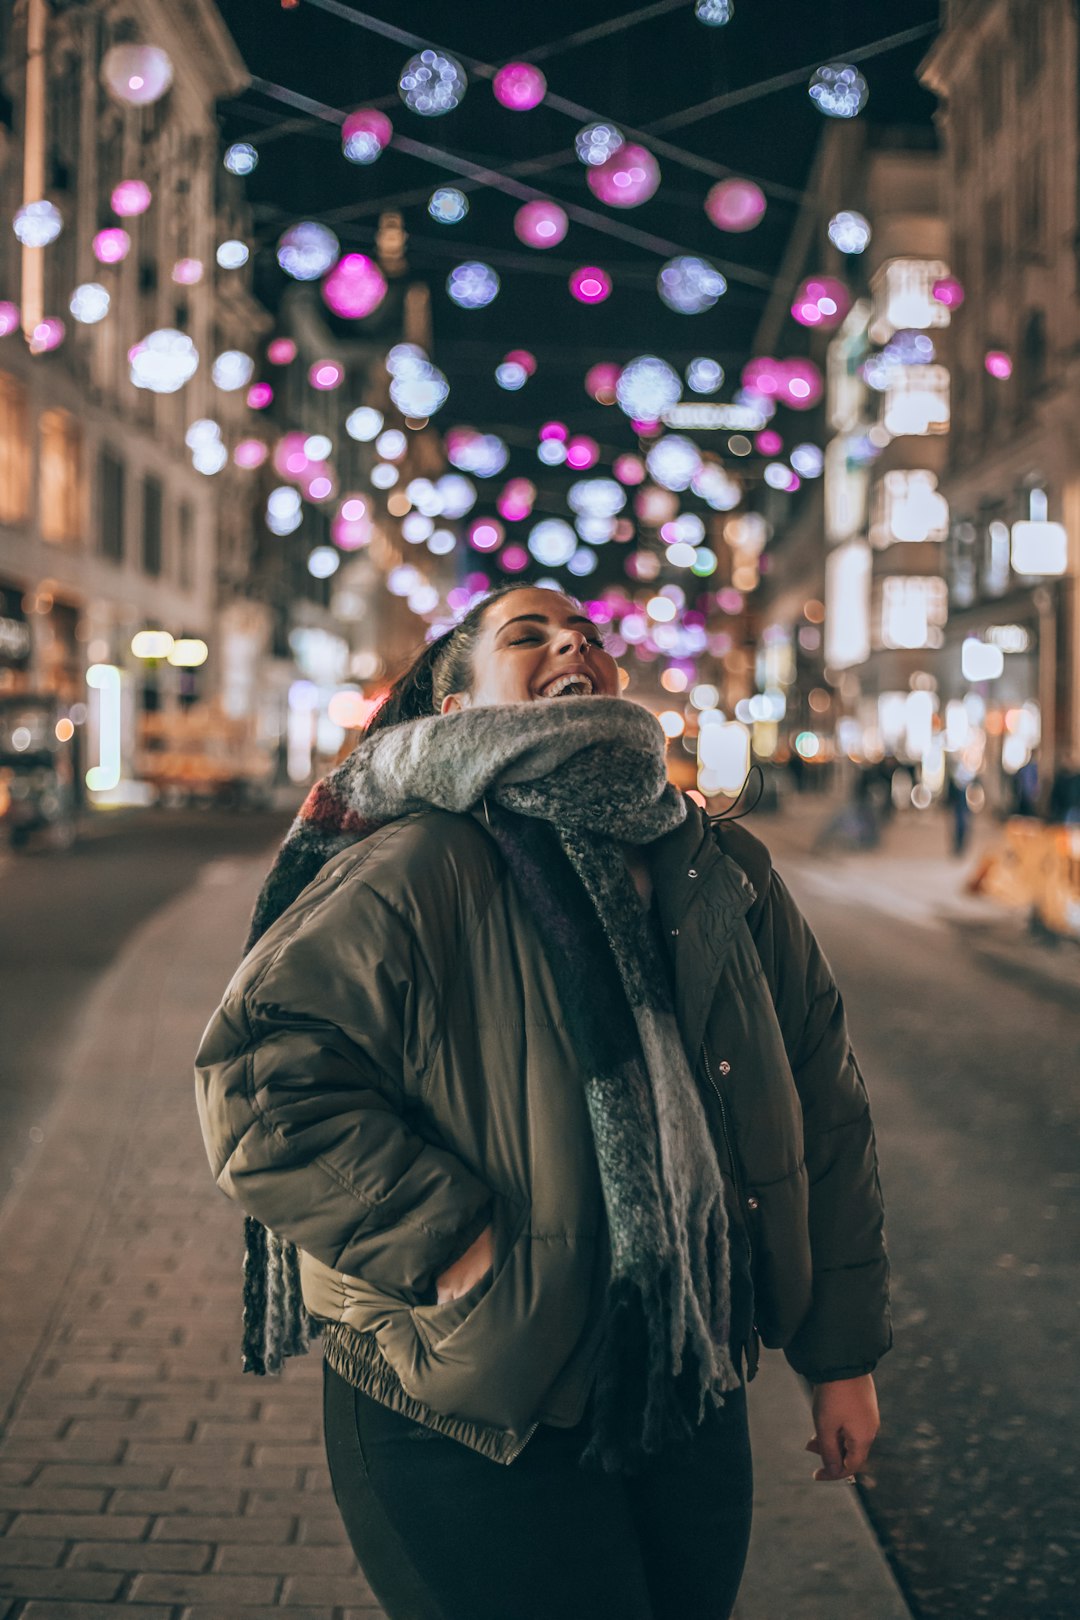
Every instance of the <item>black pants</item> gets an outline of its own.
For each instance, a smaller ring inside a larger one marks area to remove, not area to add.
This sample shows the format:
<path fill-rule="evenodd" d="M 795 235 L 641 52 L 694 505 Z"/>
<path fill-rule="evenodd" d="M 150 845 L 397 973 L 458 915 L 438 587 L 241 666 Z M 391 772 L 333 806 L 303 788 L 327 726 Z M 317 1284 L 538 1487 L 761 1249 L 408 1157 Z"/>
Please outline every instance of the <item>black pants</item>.
<path fill-rule="evenodd" d="M 752 1474 L 744 1388 L 727 1396 L 723 1411 L 709 1418 L 691 1441 L 668 1448 L 637 1477 L 612 1477 L 578 1468 L 584 1432 L 542 1426 L 510 1467 L 492 1461 L 403 1417 L 354 1389 L 327 1366 L 323 1390 L 326 1445 L 335 1496 L 356 1555 L 389 1620 L 629 1620 L 727 1620 L 735 1601 L 750 1537 Z"/>

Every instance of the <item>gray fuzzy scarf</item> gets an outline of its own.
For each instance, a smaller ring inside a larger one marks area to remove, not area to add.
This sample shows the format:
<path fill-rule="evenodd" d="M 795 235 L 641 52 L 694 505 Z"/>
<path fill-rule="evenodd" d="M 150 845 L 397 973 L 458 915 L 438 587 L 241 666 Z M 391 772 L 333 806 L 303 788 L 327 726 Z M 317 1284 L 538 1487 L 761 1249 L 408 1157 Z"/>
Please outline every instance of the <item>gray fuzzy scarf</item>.
<path fill-rule="evenodd" d="M 625 699 L 586 697 L 467 710 L 387 728 L 361 743 L 341 766 L 312 790 L 278 855 L 257 903 L 248 948 L 333 855 L 387 822 L 429 807 L 464 813 L 484 804 L 487 824 L 539 929 L 582 1068 L 610 1235 L 611 1265 L 589 1458 L 609 1470 L 628 1468 L 672 1439 L 685 1438 L 740 1380 L 729 1355 L 730 1267 L 723 1186 L 702 1105 L 674 1016 L 666 963 L 627 868 L 622 846 L 648 844 L 681 824 L 685 801 L 666 780 L 664 732 L 649 711 Z M 296 1266 L 292 1247 L 249 1220 L 245 1299 L 245 1363 L 255 1371 L 275 1370 L 283 1356 L 304 1348 L 305 1332 L 296 1317 Z"/>

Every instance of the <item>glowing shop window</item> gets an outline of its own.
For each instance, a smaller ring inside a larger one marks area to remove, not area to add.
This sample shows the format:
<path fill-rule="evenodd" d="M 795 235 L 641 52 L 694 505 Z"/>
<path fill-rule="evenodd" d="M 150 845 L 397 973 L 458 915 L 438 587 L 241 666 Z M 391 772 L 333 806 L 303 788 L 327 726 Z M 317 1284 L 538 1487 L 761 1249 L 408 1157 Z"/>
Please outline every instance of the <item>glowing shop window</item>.
<path fill-rule="evenodd" d="M 868 389 L 860 371 L 867 354 L 867 324 L 870 306 L 861 299 L 849 313 L 841 329 L 829 345 L 827 356 L 827 411 L 830 426 L 839 432 L 851 432 L 857 427 L 862 417 Z"/>
<path fill-rule="evenodd" d="M 866 521 L 868 500 L 868 470 L 850 454 L 852 440 L 847 436 L 840 436 L 830 441 L 825 453 L 824 493 L 826 534 L 829 541 L 835 543 L 847 540 L 861 531 Z"/>
<path fill-rule="evenodd" d="M 892 437 L 933 435 L 948 432 L 950 420 L 950 376 L 946 367 L 937 365 L 898 367 L 892 372 L 884 396 L 882 425 Z"/>
<path fill-rule="evenodd" d="M 27 516 L 29 500 L 31 456 L 28 397 L 26 387 L 13 376 L 0 372 L 0 523 L 15 524 L 22 522 Z"/>
<path fill-rule="evenodd" d="M 937 490 L 937 476 L 929 470 L 911 470 L 888 471 L 875 489 L 875 513 L 870 537 L 876 546 L 884 547 L 897 543 L 939 542 L 947 538 L 949 521 L 949 504 Z"/>
<path fill-rule="evenodd" d="M 945 580 L 936 576 L 888 576 L 880 581 L 880 605 L 877 625 L 879 645 L 887 649 L 918 649 L 940 647 L 944 641 L 942 629 L 947 619 L 948 600 Z"/>
<path fill-rule="evenodd" d="M 825 601 L 825 656 L 827 664 L 836 669 L 845 669 L 865 662 L 871 652 L 870 623 L 872 561 L 870 548 L 864 541 L 854 540 L 829 553 L 826 562 Z"/>
<path fill-rule="evenodd" d="M 41 537 L 47 541 L 63 543 L 77 541 L 82 536 L 82 431 L 76 417 L 61 409 L 51 409 L 43 412 L 40 418 L 39 505 Z"/>
<path fill-rule="evenodd" d="M 872 284 L 873 307 L 869 331 L 873 343 L 885 343 L 898 330 L 922 330 L 947 326 L 950 320 L 950 309 L 933 296 L 934 285 L 950 276 L 949 267 L 943 261 L 922 259 L 894 259 L 881 266 Z"/>

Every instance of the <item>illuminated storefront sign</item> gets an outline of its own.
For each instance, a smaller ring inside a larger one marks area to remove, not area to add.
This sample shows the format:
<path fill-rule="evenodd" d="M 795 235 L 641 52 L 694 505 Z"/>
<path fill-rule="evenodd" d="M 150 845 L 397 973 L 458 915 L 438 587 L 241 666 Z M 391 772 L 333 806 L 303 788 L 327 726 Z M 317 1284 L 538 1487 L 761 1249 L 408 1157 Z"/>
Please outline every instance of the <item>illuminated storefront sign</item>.
<path fill-rule="evenodd" d="M 668 426 L 689 429 L 755 432 L 765 428 L 768 419 L 762 411 L 751 406 L 690 401 L 677 403 L 662 413 L 661 420 Z"/>
<path fill-rule="evenodd" d="M 870 654 L 871 550 L 863 541 L 852 541 L 830 553 L 826 560 L 825 613 L 825 657 L 827 665 L 839 670 L 864 663 Z"/>
<path fill-rule="evenodd" d="M 936 576 L 888 576 L 880 581 L 879 609 L 875 617 L 878 646 L 890 650 L 936 648 L 944 645 L 943 627 L 947 620 L 948 602 L 945 580 Z"/>

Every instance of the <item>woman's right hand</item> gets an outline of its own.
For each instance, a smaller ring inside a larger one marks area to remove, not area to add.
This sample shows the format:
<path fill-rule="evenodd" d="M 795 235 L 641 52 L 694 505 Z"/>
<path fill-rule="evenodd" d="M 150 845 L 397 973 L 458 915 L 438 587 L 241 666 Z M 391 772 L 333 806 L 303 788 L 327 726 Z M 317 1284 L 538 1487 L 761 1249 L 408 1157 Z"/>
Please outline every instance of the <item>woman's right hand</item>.
<path fill-rule="evenodd" d="M 489 1224 L 478 1236 L 464 1253 L 436 1279 L 437 1305 L 447 1304 L 460 1298 L 484 1278 L 493 1267 L 494 1259 L 493 1227 Z"/>

